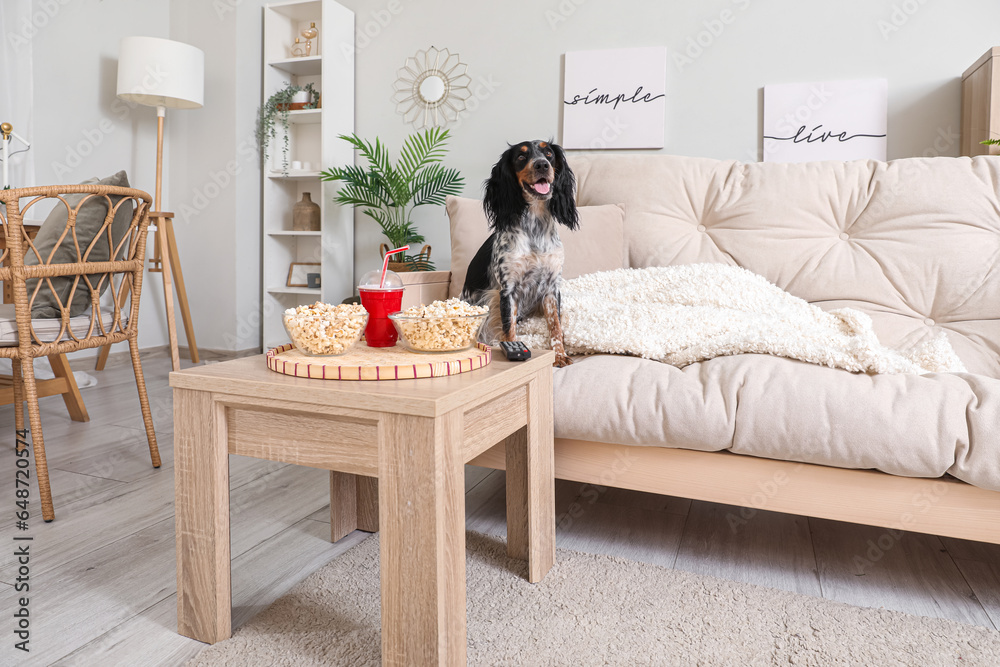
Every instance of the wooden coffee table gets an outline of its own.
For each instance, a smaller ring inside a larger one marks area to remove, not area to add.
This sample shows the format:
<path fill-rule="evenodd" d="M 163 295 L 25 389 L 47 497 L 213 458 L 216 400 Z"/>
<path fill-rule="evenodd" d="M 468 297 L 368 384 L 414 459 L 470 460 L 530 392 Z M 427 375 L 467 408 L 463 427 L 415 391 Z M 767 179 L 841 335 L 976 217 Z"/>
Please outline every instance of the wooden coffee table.
<path fill-rule="evenodd" d="M 466 612 L 464 464 L 499 442 L 506 443 L 508 554 L 529 561 L 529 582 L 539 582 L 553 565 L 555 555 L 552 396 L 552 351 L 535 351 L 528 362 L 507 362 L 496 348 L 491 363 L 483 369 L 446 377 L 390 381 L 330 381 L 284 376 L 267 369 L 262 355 L 170 373 L 174 396 L 178 633 L 214 644 L 231 636 L 230 537 L 228 454 L 237 454 L 331 470 L 331 530 L 334 541 L 356 528 L 380 531 L 382 662 L 386 665 L 461 665 L 466 663 Z"/>

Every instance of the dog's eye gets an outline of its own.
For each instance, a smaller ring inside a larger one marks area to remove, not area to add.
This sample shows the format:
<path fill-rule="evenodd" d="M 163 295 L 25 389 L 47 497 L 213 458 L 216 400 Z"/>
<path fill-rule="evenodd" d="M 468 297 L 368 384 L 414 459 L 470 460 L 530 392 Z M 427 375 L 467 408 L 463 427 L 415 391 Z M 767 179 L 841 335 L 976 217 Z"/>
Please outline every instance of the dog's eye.
<path fill-rule="evenodd" d="M 522 154 L 517 156 L 516 161 L 521 162 L 525 160 L 526 160 L 526 156 Z"/>
<path fill-rule="evenodd" d="M 554 154 L 550 151 L 546 151 L 545 154 L 546 157 L 551 158 L 553 155 Z"/>

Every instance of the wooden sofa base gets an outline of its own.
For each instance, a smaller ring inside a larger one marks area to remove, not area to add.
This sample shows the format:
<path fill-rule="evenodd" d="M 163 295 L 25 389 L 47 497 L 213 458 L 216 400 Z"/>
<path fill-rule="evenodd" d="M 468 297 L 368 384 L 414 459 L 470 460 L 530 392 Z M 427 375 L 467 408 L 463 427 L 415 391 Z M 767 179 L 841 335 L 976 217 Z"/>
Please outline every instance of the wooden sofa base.
<path fill-rule="evenodd" d="M 988 491 L 951 478 L 932 479 L 901 477 L 871 470 L 853 470 L 767 459 L 724 452 L 705 452 L 649 446 L 634 446 L 562 439 L 555 439 L 555 478 L 746 507 L 733 520 L 748 519 L 754 510 L 766 510 L 1000 544 L 1000 492 Z M 469 462 L 470 464 L 504 470 L 505 454 L 502 442 Z"/>

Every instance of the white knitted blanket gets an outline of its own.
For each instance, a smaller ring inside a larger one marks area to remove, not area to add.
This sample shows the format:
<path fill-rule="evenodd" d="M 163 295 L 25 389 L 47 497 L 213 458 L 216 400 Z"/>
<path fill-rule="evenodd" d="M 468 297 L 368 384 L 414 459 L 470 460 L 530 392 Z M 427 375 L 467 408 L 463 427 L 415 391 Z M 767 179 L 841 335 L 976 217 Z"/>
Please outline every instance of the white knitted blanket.
<path fill-rule="evenodd" d="M 569 354 L 601 353 L 624 354 L 657 360 L 679 367 L 714 357 L 747 353 L 764 353 L 861 373 L 900 373 L 961 372 L 966 370 L 943 333 L 915 349 L 904 351 L 891 349 L 878 342 L 869 315 L 847 308 L 827 312 L 778 288 L 764 278 L 740 267 L 718 264 L 701 264 L 601 272 L 563 281 L 561 317 L 565 345 Z M 545 318 L 537 317 L 518 324 L 519 339 L 531 347 L 550 348 Z"/>

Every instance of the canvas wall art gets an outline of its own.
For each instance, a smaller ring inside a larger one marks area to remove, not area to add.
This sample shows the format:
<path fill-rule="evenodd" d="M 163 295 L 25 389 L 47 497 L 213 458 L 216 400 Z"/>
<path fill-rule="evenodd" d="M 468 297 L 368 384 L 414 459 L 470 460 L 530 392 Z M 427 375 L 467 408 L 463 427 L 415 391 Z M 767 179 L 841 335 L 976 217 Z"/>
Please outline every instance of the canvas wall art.
<path fill-rule="evenodd" d="M 886 159 L 887 121 L 887 81 L 882 79 L 775 84 L 764 86 L 763 160 L 767 162 L 802 162 L 820 160 Z"/>
<path fill-rule="evenodd" d="M 565 80 L 563 102 L 563 147 L 569 149 L 605 149 L 662 148 L 664 144 L 667 51 L 665 47 L 634 48 L 567 52 L 565 58 Z"/>

